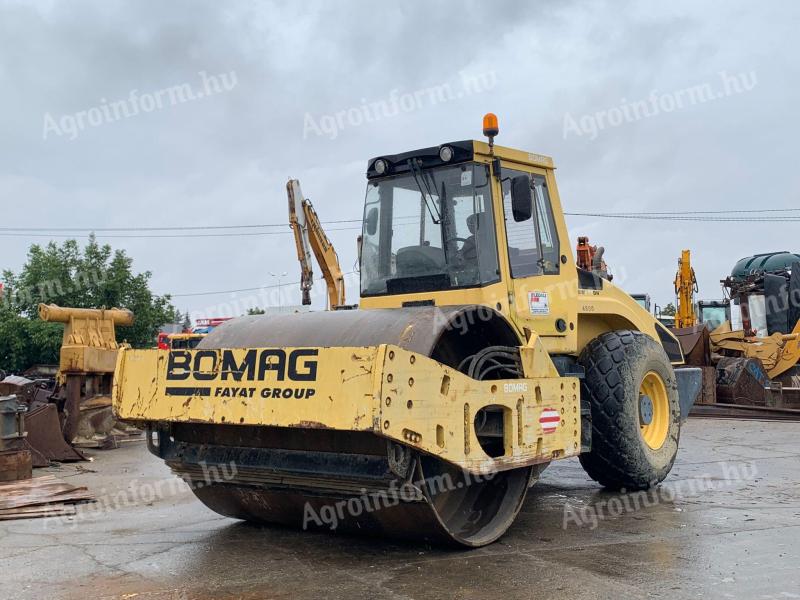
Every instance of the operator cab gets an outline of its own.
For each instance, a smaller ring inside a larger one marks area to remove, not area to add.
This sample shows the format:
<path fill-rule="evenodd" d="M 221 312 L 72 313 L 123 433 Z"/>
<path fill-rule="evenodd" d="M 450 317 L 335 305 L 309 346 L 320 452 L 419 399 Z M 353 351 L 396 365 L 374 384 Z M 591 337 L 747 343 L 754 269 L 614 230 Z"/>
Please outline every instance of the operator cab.
<path fill-rule="evenodd" d="M 500 202 L 504 218 L 508 257 L 512 278 L 559 273 L 559 244 L 545 177 L 504 166 L 499 167 L 502 199 L 493 195 L 492 170 L 490 163 L 475 161 L 474 141 L 462 141 L 400 154 L 375 158 L 369 162 L 361 252 L 361 297 L 440 291 L 487 286 L 501 281 L 501 271 L 499 261 L 495 203 Z"/>
<path fill-rule="evenodd" d="M 701 300 L 697 302 L 697 314 L 699 322 L 706 325 L 708 329 L 712 331 L 727 321 L 731 320 L 730 300 Z"/>
<path fill-rule="evenodd" d="M 362 252 L 362 296 L 445 290 L 486 285 L 499 280 L 498 256 L 492 205 L 489 165 L 465 160 L 459 164 L 448 164 L 439 158 L 439 148 L 432 148 L 415 153 L 403 162 L 402 155 L 378 159 L 371 164 L 366 196 Z M 455 152 L 440 153 L 455 159 Z M 468 152 L 457 153 L 465 158 Z"/>
<path fill-rule="evenodd" d="M 484 117 L 483 132 L 489 142 L 473 140 L 458 141 L 393 155 L 382 155 L 368 161 L 362 236 L 360 240 L 361 309 L 376 309 L 427 306 L 470 306 L 473 313 L 488 314 L 514 328 L 514 335 L 521 339 L 535 334 L 546 339 L 548 352 L 569 353 L 577 349 L 578 287 L 574 257 L 564 250 L 570 246 L 555 179 L 553 162 L 550 157 L 493 144 L 499 130 L 496 116 L 490 113 Z"/>

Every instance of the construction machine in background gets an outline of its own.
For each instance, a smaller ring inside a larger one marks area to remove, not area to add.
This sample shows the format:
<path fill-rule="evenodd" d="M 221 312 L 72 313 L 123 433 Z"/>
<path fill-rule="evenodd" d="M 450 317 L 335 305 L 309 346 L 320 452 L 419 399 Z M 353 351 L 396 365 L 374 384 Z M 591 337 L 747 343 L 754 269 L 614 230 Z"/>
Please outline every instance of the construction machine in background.
<path fill-rule="evenodd" d="M 697 324 L 697 319 L 695 313 L 694 295 L 698 291 L 698 287 L 694 270 L 691 266 L 690 261 L 690 250 L 687 249 L 682 251 L 682 255 L 678 262 L 678 271 L 674 283 L 675 291 L 677 302 L 675 320 L 675 327 L 679 329 L 693 327 Z"/>
<path fill-rule="evenodd" d="M 39 315 L 42 321 L 62 323 L 64 327 L 59 365 L 51 371 L 46 365 L 26 372 L 30 377 L 45 376 L 38 379 L 16 376 L 7 377 L 0 382 L 0 395 L 13 397 L 20 409 L 20 433 L 16 442 L 20 450 L 29 453 L 32 467 L 43 467 L 55 462 L 71 462 L 87 460 L 80 448 L 114 448 L 122 441 L 141 438 L 141 432 L 118 422 L 114 416 L 111 404 L 111 387 L 118 349 L 122 346 L 116 342 L 115 327 L 133 324 L 133 314 L 128 310 L 67 308 L 49 304 L 39 304 Z M 6 407 L 13 405 L 8 400 Z"/>
<path fill-rule="evenodd" d="M 492 543 L 511 526 L 531 485 L 550 462 L 577 456 L 589 476 L 610 489 L 642 490 L 657 484 L 668 475 L 677 454 L 681 423 L 699 388 L 699 370 L 673 370 L 683 359 L 677 339 L 624 292 L 593 270 L 576 267 L 550 157 L 494 145 L 498 119 L 489 113 L 483 123 L 488 142 L 462 141 L 373 158 L 368 162 L 360 271 L 360 304 L 358 310 L 340 310 L 345 298 L 334 269 L 328 271 L 330 312 L 237 317 L 212 331 L 195 350 L 120 349 L 114 383 L 115 414 L 146 429 L 149 449 L 189 483 L 199 500 L 220 514 L 258 522 L 401 537 L 474 547 Z M 308 256 L 304 231 L 312 248 L 318 221 L 292 180 L 287 187 L 301 262 Z M 310 289 L 310 269 L 304 269 L 305 292 Z"/>
<path fill-rule="evenodd" d="M 720 281 L 728 298 L 721 300 L 693 300 L 697 287 L 694 272 L 689 263 L 689 250 L 683 250 L 675 283 L 677 303 L 676 322 L 683 325 L 672 330 L 681 343 L 686 365 L 702 368 L 703 374 L 703 391 L 693 410 L 693 415 L 708 416 L 731 416 L 751 418 L 800 419 L 800 282 L 800 256 L 787 252 L 761 254 L 740 259 L 728 277 Z"/>
<path fill-rule="evenodd" d="M 710 333 L 712 353 L 719 356 L 717 386 L 718 400 L 729 404 L 755 407 L 779 415 L 800 417 L 800 307 L 800 255 L 783 251 L 752 256 L 739 260 L 730 274 L 722 283 L 730 298 L 731 319 Z"/>
<path fill-rule="evenodd" d="M 579 236 L 576 248 L 576 259 L 578 268 L 591 272 L 596 275 L 610 281 L 613 281 L 613 275 L 609 273 L 607 265 L 603 258 L 605 250 L 603 246 L 590 245 L 588 236 Z"/>
<path fill-rule="evenodd" d="M 695 306 L 695 294 L 699 291 L 695 273 L 691 263 L 691 251 L 685 248 L 681 253 L 675 278 L 673 283 L 676 301 L 676 306 L 673 324 L 669 325 L 671 331 L 680 342 L 685 359 L 685 366 L 701 368 L 703 373 L 703 382 L 701 398 L 697 401 L 710 404 L 716 402 L 716 371 L 711 362 L 709 335 L 709 329 L 703 324 L 698 322 Z"/>
<path fill-rule="evenodd" d="M 77 448 L 106 448 L 115 446 L 118 440 L 139 435 L 136 431 L 118 422 L 113 415 L 111 397 L 112 382 L 118 353 L 124 346 L 116 342 L 116 326 L 131 326 L 135 317 L 131 311 L 124 309 L 100 309 L 66 308 L 51 304 L 39 304 L 39 315 L 42 321 L 64 323 L 64 330 L 56 388 L 49 400 L 57 406 L 64 440 Z"/>
<path fill-rule="evenodd" d="M 637 303 L 649 313 L 650 313 L 652 309 L 651 304 L 651 299 L 650 295 L 645 293 L 637 294 L 631 294 L 631 296 Z"/>
<path fill-rule="evenodd" d="M 731 320 L 730 299 L 723 299 L 721 300 L 698 300 L 696 304 L 697 306 L 697 322 L 705 325 L 710 331 L 714 330 L 725 322 Z"/>
<path fill-rule="evenodd" d="M 206 337 L 207 333 L 187 333 L 173 333 L 166 336 L 163 346 L 158 346 L 164 349 L 189 349 L 194 348 Z"/>
<path fill-rule="evenodd" d="M 311 257 L 312 252 L 319 265 L 328 290 L 327 306 L 332 310 L 346 305 L 346 299 L 344 278 L 336 251 L 324 231 L 311 201 L 303 196 L 299 180 L 291 179 L 287 182 L 287 190 L 290 226 L 294 232 L 297 256 L 301 266 L 301 281 L 302 305 L 311 305 L 311 293 L 314 278 Z"/>

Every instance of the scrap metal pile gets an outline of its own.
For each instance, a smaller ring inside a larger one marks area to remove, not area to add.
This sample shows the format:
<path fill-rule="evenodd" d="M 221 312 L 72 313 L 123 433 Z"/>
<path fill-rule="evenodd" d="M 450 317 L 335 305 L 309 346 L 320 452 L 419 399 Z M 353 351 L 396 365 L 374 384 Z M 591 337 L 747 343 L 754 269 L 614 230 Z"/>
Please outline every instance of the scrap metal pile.
<path fill-rule="evenodd" d="M 113 448 L 125 441 L 142 439 L 141 432 L 119 423 L 113 415 L 111 405 L 111 387 L 118 349 L 115 334 L 115 325 L 130 325 L 134 321 L 131 311 L 117 309 L 105 310 L 64 308 L 53 305 L 39 305 L 41 320 L 64 323 L 64 332 L 58 368 L 43 366 L 25 372 L 27 376 L 11 375 L 0 380 L 0 481 L 12 481 L 31 478 L 31 467 L 45 467 L 54 462 L 70 462 L 87 460 L 81 449 L 90 448 Z"/>

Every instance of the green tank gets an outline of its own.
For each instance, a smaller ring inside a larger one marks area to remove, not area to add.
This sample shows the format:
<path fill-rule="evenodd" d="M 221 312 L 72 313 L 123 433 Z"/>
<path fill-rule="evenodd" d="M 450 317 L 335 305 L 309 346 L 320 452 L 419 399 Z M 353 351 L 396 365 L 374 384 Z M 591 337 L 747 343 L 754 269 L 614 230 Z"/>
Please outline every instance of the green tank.
<path fill-rule="evenodd" d="M 742 279 L 748 275 L 758 272 L 772 272 L 781 271 L 790 268 L 793 262 L 800 262 L 800 255 L 786 251 L 758 254 L 740 259 L 735 265 L 731 273 L 732 279 L 737 280 Z"/>

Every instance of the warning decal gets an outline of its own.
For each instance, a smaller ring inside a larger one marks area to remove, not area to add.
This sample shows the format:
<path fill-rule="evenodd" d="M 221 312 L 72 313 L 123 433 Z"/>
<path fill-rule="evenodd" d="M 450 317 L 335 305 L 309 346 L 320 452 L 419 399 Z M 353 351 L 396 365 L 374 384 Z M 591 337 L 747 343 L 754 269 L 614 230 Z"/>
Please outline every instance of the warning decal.
<path fill-rule="evenodd" d="M 528 300 L 530 312 L 533 315 L 542 315 L 544 316 L 549 315 L 549 301 L 547 292 L 532 291 L 528 293 Z"/>
<path fill-rule="evenodd" d="M 556 410 L 548 408 L 544 408 L 539 418 L 539 422 L 542 427 L 543 433 L 551 433 L 555 432 L 560 423 L 561 419 L 560 414 Z"/>

